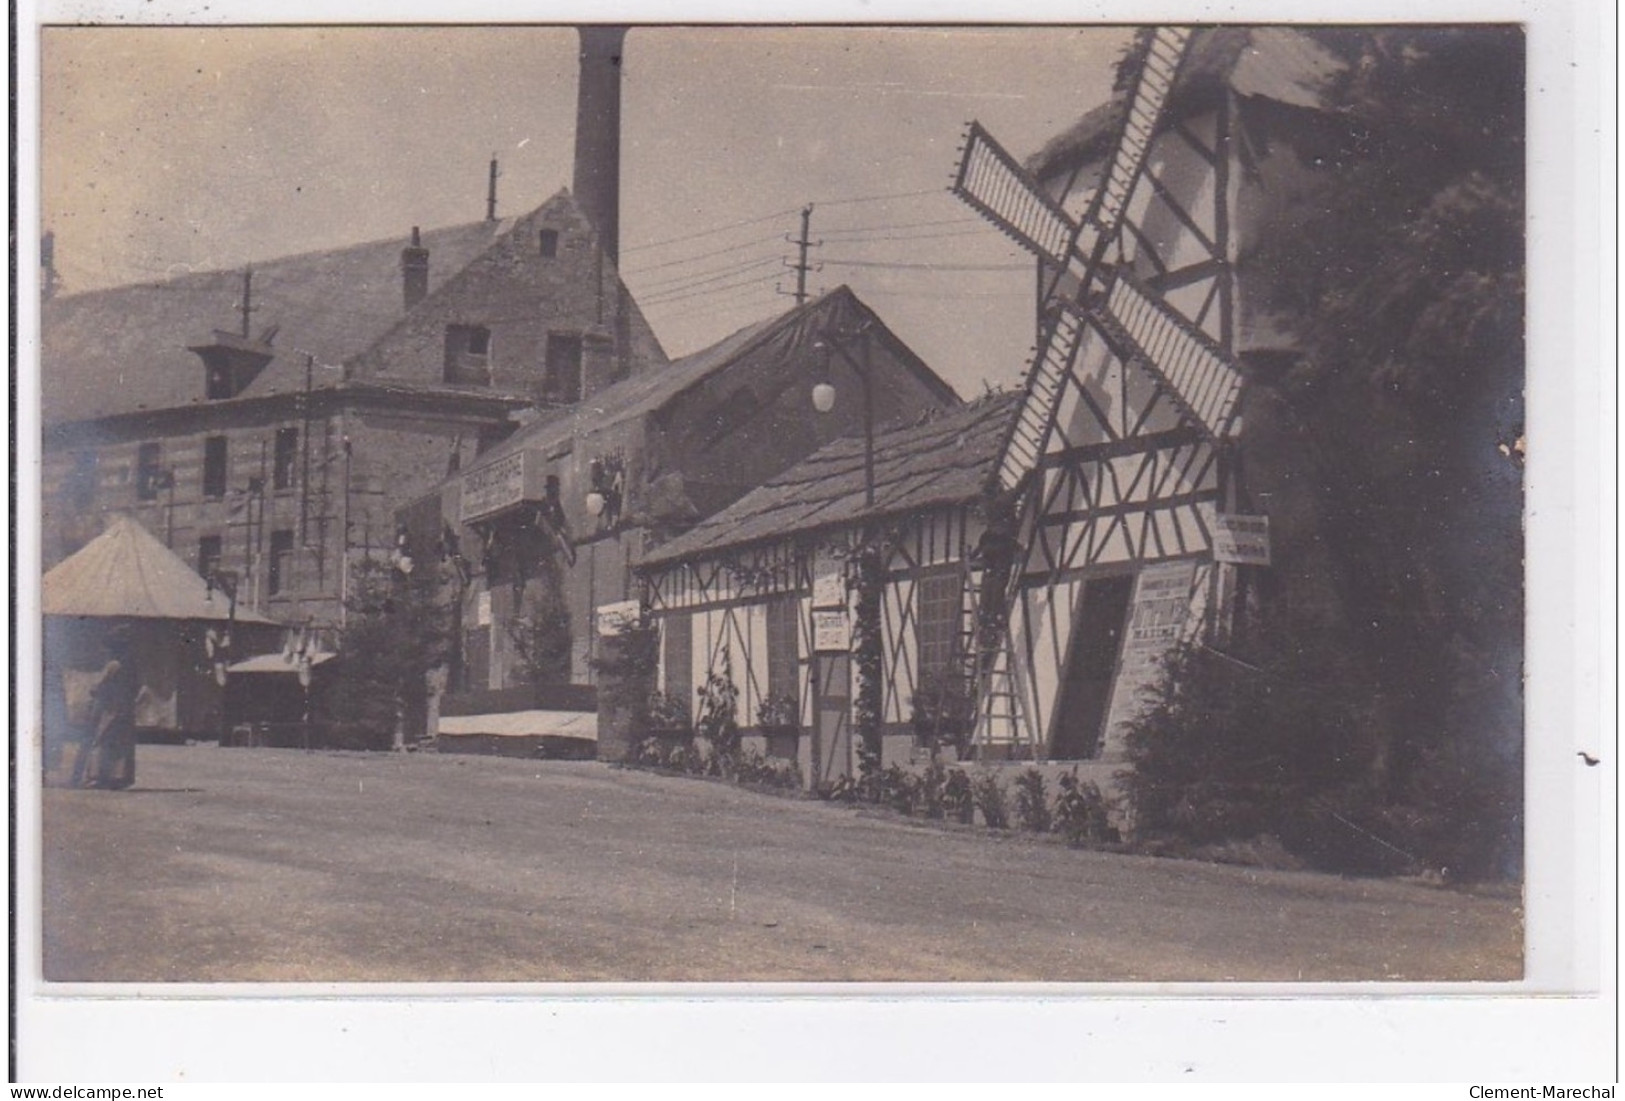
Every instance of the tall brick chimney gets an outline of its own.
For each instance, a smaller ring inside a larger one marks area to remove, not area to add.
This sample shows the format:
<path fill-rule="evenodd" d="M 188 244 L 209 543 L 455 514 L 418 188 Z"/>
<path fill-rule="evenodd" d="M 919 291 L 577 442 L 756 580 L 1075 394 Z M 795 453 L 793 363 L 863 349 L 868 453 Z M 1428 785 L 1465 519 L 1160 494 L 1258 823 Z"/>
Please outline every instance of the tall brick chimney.
<path fill-rule="evenodd" d="M 404 307 L 408 312 L 428 294 L 429 262 L 429 250 L 421 246 L 419 227 L 413 226 L 410 246 L 402 250 L 401 261 Z"/>
<path fill-rule="evenodd" d="M 580 55 L 573 194 L 597 231 L 604 254 L 613 263 L 618 263 L 618 220 L 620 149 L 620 93 L 622 49 L 627 26 L 585 25 L 579 27 Z"/>

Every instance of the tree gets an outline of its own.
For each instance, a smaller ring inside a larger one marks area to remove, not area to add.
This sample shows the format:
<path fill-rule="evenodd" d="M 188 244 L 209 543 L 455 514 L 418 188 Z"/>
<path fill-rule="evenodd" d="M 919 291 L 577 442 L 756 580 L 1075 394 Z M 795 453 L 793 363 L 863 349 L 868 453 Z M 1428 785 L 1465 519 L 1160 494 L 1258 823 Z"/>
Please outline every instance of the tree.
<path fill-rule="evenodd" d="M 1364 818 L 1336 814 L 1453 873 L 1486 874 L 1513 870 L 1519 855 L 1523 587 L 1521 470 L 1513 444 L 1523 433 L 1524 332 L 1523 36 L 1515 27 L 1314 30 L 1348 65 L 1333 94 L 1334 134 L 1314 133 L 1319 179 L 1307 206 L 1280 204 L 1245 262 L 1249 289 L 1279 310 L 1303 354 L 1282 371 L 1254 371 L 1253 384 L 1272 392 L 1248 403 L 1252 437 L 1260 409 L 1280 407 L 1294 430 L 1275 434 L 1293 449 L 1273 456 L 1250 443 L 1247 463 L 1303 468 L 1315 492 L 1317 577 L 1307 570 L 1265 615 L 1274 649 L 1259 665 L 1285 677 L 1279 662 L 1331 643 L 1354 690 L 1346 703 L 1370 729 L 1360 797 L 1344 793 Z M 1339 612 L 1331 624 L 1291 615 L 1293 605 L 1322 598 Z M 1185 673 L 1214 682 L 1236 673 L 1196 664 Z M 1299 737 L 1321 736 L 1312 724 Z"/>
<path fill-rule="evenodd" d="M 358 746 L 383 747 L 399 736 L 408 717 L 425 713 L 429 692 L 428 675 L 451 659 L 452 645 L 450 610 L 444 597 L 445 579 L 439 569 L 424 561 L 408 574 L 388 562 L 367 559 L 352 567 L 346 622 L 339 644 L 340 674 L 328 699 L 338 737 Z"/>

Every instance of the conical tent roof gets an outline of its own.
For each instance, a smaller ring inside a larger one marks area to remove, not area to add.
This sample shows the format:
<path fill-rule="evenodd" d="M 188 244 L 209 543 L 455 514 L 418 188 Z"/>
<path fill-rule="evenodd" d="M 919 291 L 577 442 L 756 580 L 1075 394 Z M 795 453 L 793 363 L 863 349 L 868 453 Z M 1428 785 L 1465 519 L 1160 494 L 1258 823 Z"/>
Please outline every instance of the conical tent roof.
<path fill-rule="evenodd" d="M 218 620 L 227 620 L 231 603 L 225 594 L 217 592 L 210 598 L 208 583 L 132 518 L 118 515 L 102 534 L 45 574 L 42 585 L 42 608 L 45 615 Z M 239 622 L 270 623 L 275 622 L 240 605 L 235 616 Z"/>

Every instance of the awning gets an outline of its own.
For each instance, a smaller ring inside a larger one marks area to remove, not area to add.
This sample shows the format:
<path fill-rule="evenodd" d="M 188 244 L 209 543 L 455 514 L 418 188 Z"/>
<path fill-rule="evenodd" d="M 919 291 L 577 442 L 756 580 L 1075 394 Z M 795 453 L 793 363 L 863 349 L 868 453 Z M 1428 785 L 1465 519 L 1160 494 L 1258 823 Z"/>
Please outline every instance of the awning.
<path fill-rule="evenodd" d="M 555 736 L 597 741 L 597 714 L 593 712 L 545 710 L 526 710 L 476 715 L 442 716 L 439 720 L 438 733 L 442 735 L 487 735 L 511 737 Z"/>
<path fill-rule="evenodd" d="M 279 652 L 253 656 L 232 664 L 227 669 L 232 674 L 296 674 L 299 666 L 292 656 Z M 318 652 L 310 655 L 310 663 L 312 667 L 322 664 L 336 657 L 336 653 L 326 652 Z"/>

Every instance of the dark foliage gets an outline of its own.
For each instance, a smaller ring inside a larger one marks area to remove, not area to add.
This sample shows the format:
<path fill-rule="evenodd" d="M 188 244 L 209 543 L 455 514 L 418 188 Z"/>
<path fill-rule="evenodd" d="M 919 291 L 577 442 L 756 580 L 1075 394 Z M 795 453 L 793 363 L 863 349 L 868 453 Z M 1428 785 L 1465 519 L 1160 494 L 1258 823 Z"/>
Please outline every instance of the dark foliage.
<path fill-rule="evenodd" d="M 437 569 L 423 566 L 406 575 L 385 561 L 365 560 L 352 567 L 346 625 L 340 640 L 340 674 L 326 697 L 334 738 L 348 744 L 371 747 L 387 742 L 406 716 L 424 713 L 428 701 L 428 673 L 448 662 L 453 644 L 449 608 L 442 591 L 446 580 Z"/>
<path fill-rule="evenodd" d="M 1304 353 L 1288 365 L 1253 375 L 1293 426 L 1291 457 L 1253 448 L 1250 467 L 1287 469 L 1314 489 L 1316 569 L 1284 560 L 1260 586 L 1261 616 L 1273 643 L 1234 651 L 1250 668 L 1198 650 L 1175 654 L 1168 679 L 1133 738 L 1138 769 L 1129 789 L 1138 828 L 1204 841 L 1272 832 L 1322 866 L 1377 870 L 1419 865 L 1467 876 L 1517 873 L 1521 817 L 1522 589 L 1521 468 L 1509 444 L 1522 435 L 1524 359 L 1523 37 L 1517 27 L 1320 31 L 1350 65 L 1336 92 L 1338 130 L 1305 160 L 1318 173 L 1308 202 L 1277 210 L 1248 266 L 1249 286 L 1280 311 Z M 1319 617 L 1302 613 L 1311 605 L 1336 611 Z"/>

